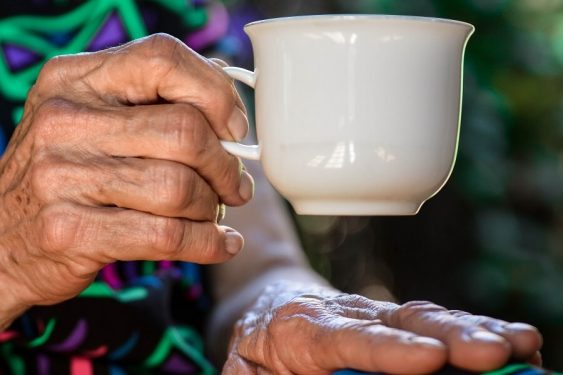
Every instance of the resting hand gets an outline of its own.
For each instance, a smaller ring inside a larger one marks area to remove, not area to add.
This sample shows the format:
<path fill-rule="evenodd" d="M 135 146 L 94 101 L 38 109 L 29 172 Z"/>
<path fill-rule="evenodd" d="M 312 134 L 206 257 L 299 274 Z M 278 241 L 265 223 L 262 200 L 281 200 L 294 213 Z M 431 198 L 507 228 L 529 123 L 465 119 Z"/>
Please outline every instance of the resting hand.
<path fill-rule="evenodd" d="M 460 311 L 451 311 L 428 302 L 410 302 L 402 305 L 386 302 L 379 302 L 355 295 L 343 295 L 326 288 L 311 291 L 286 283 L 281 283 L 266 289 L 253 308 L 248 311 L 237 324 L 229 347 L 229 356 L 222 373 L 228 375 L 285 374 L 327 375 L 336 370 L 346 368 L 368 371 L 404 374 L 420 374 L 435 371 L 447 363 L 470 370 L 481 371 L 491 370 L 504 364 L 510 357 L 538 362 L 541 336 L 534 327 L 521 323 L 509 323 L 488 317 L 471 315 Z"/>
<path fill-rule="evenodd" d="M 75 296 L 92 282 L 101 266 L 119 260 L 178 260 L 202 263 L 214 263 L 229 260 L 242 246 L 242 236 L 232 229 L 216 225 L 222 203 L 241 206 L 252 197 L 253 182 L 239 160 L 224 151 L 218 139 L 238 139 L 244 136 L 248 126 L 243 106 L 231 81 L 217 64 L 196 54 L 176 39 L 165 35 L 155 35 L 126 45 L 95 53 L 57 57 L 46 63 L 28 97 L 22 119 L 0 163 L 0 323 L 0 331 L 8 324 L 10 319 L 31 305 L 57 303 Z"/>

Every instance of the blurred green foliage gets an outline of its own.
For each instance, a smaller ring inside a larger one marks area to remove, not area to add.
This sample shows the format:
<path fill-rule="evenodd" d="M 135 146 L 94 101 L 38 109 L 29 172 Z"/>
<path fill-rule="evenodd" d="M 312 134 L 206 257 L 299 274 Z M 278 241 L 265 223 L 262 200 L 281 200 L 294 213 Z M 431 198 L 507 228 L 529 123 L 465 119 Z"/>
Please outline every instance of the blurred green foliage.
<path fill-rule="evenodd" d="M 563 0 L 376 0 L 286 1 L 262 0 L 251 2 L 267 17 L 322 13 L 368 13 L 401 14 L 459 19 L 474 24 L 477 29 L 468 44 L 465 59 L 464 96 L 459 154 L 453 174 L 445 189 L 423 207 L 420 214 L 411 218 L 364 218 L 296 217 L 305 247 L 314 266 L 338 286 L 347 291 L 364 293 L 373 298 L 390 298 L 386 286 L 398 300 L 429 299 L 452 308 L 459 308 L 512 320 L 523 320 L 537 325 L 545 335 L 544 355 L 546 366 L 563 370 L 563 202 Z"/>

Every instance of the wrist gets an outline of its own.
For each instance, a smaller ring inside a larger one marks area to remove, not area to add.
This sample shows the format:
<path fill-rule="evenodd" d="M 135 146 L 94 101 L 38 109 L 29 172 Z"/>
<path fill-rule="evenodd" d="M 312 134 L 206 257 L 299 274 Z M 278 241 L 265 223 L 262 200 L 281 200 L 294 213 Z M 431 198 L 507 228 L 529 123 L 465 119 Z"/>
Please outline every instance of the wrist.
<path fill-rule="evenodd" d="M 27 308 L 20 305 L 5 303 L 5 300 L 1 297 L 5 294 L 2 292 L 0 292 L 0 300 L 2 301 L 0 309 L 0 332 L 5 331 L 13 322 L 15 320 L 27 310 Z"/>
<path fill-rule="evenodd" d="M 10 272 L 14 272 L 14 265 L 19 263 L 11 258 L 10 250 L 22 248 L 19 245 L 23 239 L 13 233 L 14 223 L 13 201 L 9 199 L 3 199 L 0 203 L 0 303 L 0 332 L 4 331 L 11 325 L 13 321 L 26 311 L 31 306 L 26 306 L 22 301 L 16 290 L 21 283 L 18 283 Z M 8 166 L 6 171 L 6 152 L 0 160 L 0 169 L 2 180 L 0 184 L 3 188 L 7 179 L 8 182 L 13 176 L 7 170 L 15 170 Z M 5 195 L 6 191 L 1 190 L 0 195 Z"/>
<path fill-rule="evenodd" d="M 7 286 L 3 282 L 0 285 L 0 332 L 2 332 L 8 328 L 12 323 L 16 319 L 26 311 L 28 308 L 14 301 L 12 294 L 6 290 Z"/>
<path fill-rule="evenodd" d="M 20 302 L 13 288 L 14 282 L 1 271 L 0 272 L 0 332 L 2 332 L 8 328 L 12 323 L 16 319 L 26 311 L 30 307 Z"/>
<path fill-rule="evenodd" d="M 229 341 L 235 322 L 248 312 L 259 308 L 261 297 L 265 295 L 272 296 L 271 291 L 273 289 L 280 293 L 280 302 L 284 299 L 290 299 L 300 294 L 318 292 L 322 290 L 327 293 L 339 294 L 340 292 L 330 286 L 327 281 L 308 268 L 290 266 L 288 267 L 277 267 L 265 272 L 237 291 L 217 302 L 208 322 L 206 339 L 212 359 L 219 365 L 225 361 L 226 345 Z"/>

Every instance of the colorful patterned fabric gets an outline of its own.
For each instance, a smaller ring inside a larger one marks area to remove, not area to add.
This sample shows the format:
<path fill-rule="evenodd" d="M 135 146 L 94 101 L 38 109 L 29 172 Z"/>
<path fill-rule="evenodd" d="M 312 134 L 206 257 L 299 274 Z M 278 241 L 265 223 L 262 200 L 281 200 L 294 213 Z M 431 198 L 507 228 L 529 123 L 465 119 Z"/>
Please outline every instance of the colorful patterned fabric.
<path fill-rule="evenodd" d="M 74 374 L 78 375 L 105 374 L 117 375 L 129 373 L 212 374 L 217 372 L 205 358 L 201 336 L 205 317 L 211 305 L 206 292 L 204 270 L 198 265 L 176 262 L 116 262 L 104 268 L 94 283 L 77 298 L 55 306 L 33 308 L 16 321 L 7 331 L 0 333 L 0 374 Z M 0 19 L 0 156 L 20 118 L 27 93 L 44 62 L 55 55 L 102 49 L 155 32 L 167 32 L 180 38 L 197 51 L 208 52 L 210 48 L 233 59 L 248 56 L 248 41 L 242 36 L 242 26 L 258 16 L 249 8 L 242 7 L 229 15 L 222 3 L 197 0 L 91 0 L 87 1 L 65 0 L 8 0 L 2 2 Z M 525 364 L 512 364 L 487 375 L 538 375 L 548 372 Z M 460 375 L 468 372 L 447 367 L 440 374 Z M 343 369 L 334 375 L 359 375 L 365 373 Z"/>
<path fill-rule="evenodd" d="M 34 308 L 17 320 L 9 330 L 0 334 L 0 373 L 28 374 L 112 374 L 153 372 L 190 374 L 195 373 L 211 374 L 217 372 L 205 358 L 201 333 L 210 302 L 206 295 L 201 267 L 193 264 L 166 262 L 139 262 L 112 263 L 101 271 L 96 281 L 77 298 L 55 306 Z M 237 41 L 227 36 L 228 14 L 222 3 L 201 1 L 171 0 L 136 1 L 130 0 L 93 0 L 87 1 L 35 0 L 3 2 L 0 20 L 0 47 L 2 54 L 0 61 L 0 155 L 21 116 L 26 95 L 44 62 L 55 55 L 99 50 L 156 32 L 167 32 L 180 38 L 197 51 L 205 51 L 212 47 L 226 56 L 237 52 Z"/>

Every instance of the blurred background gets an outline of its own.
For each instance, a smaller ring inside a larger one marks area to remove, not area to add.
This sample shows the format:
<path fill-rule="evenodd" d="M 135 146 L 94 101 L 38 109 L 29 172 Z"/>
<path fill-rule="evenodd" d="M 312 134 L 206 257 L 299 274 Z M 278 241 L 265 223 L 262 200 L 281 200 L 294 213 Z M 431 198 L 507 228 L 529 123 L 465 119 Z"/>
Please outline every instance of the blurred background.
<path fill-rule="evenodd" d="M 86 2 L 109 10 L 94 14 L 101 26 L 97 37 L 91 40 L 76 31 L 79 17 L 88 20 L 90 8 L 84 7 L 69 18 L 69 25 L 36 22 L 27 26 L 37 30 L 9 42 L 1 41 L 5 59 L 0 62 L 0 81 L 5 100 L 0 103 L 0 123 L 16 125 L 21 115 L 23 100 L 39 69 L 41 58 L 48 58 L 53 46 L 64 46 L 65 53 L 99 49 L 157 31 L 169 32 L 183 39 L 191 47 L 209 57 L 216 56 L 252 70 L 252 50 L 241 28 L 245 23 L 262 18 L 325 13 L 356 13 L 399 14 L 451 18 L 470 22 L 477 27 L 466 49 L 463 108 L 459 154 L 451 179 L 440 193 L 425 204 L 419 214 L 413 217 L 328 217 L 294 216 L 303 244 L 314 267 L 343 291 L 362 294 L 375 299 L 393 299 L 400 302 L 418 299 L 430 300 L 451 308 L 491 315 L 512 321 L 526 321 L 539 327 L 545 338 L 544 358 L 546 367 L 563 370 L 563 0 L 226 0 L 222 1 L 186 0 L 139 0 L 139 12 L 131 0 L 113 1 L 36 0 L 24 1 L 9 0 L 2 3 L 0 13 L 19 14 L 24 4 L 55 5 L 69 12 Z M 158 6 L 177 18 L 177 22 L 160 22 L 151 10 Z M 252 113 L 252 92 L 241 86 L 243 92 Z M 36 38 L 39 32 L 47 35 L 50 46 Z M 0 131 L 0 153 L 4 147 L 7 136 Z"/>
<path fill-rule="evenodd" d="M 563 39 L 563 0 L 401 0 L 307 0 L 265 1 L 231 0 L 225 2 L 231 17 L 231 47 L 239 51 L 232 55 L 236 63 L 252 68 L 251 51 L 246 38 L 240 35 L 241 26 L 252 19 L 322 13 L 356 13 L 401 14 L 459 19 L 474 24 L 477 30 L 468 43 L 465 58 L 463 110 L 459 154 L 451 179 L 440 193 L 425 204 L 418 215 L 413 217 L 328 217 L 294 216 L 304 245 L 313 266 L 344 291 L 358 293 L 374 298 L 393 298 L 399 301 L 425 299 L 453 308 L 512 320 L 529 322 L 540 328 L 545 338 L 544 358 L 546 367 L 563 370 Z"/>

